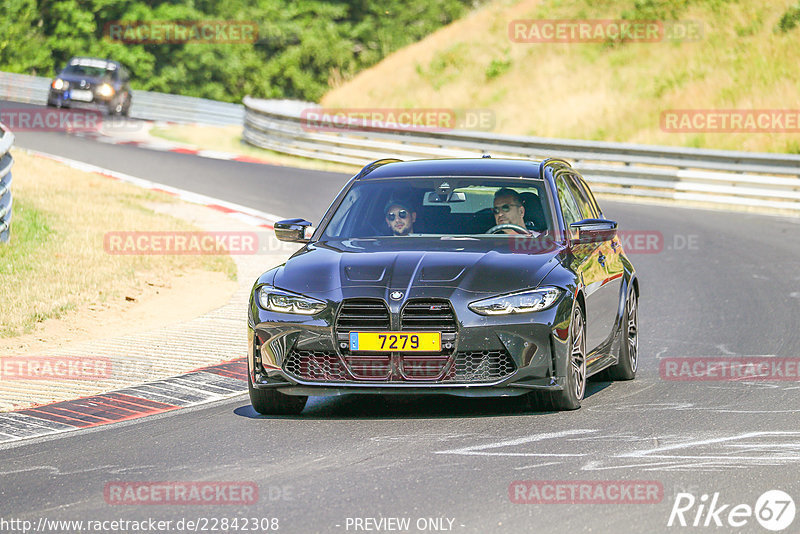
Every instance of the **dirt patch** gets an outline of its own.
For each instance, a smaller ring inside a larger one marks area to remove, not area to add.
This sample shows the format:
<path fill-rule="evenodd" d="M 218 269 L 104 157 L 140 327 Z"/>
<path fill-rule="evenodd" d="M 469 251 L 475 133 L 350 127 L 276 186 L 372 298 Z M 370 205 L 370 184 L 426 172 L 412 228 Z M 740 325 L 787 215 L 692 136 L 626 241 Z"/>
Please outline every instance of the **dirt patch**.
<path fill-rule="evenodd" d="M 146 278 L 143 284 L 133 284 L 121 291 L 122 296 L 103 303 L 92 303 L 55 319 L 50 319 L 37 324 L 33 332 L 12 338 L 0 339 L 0 354 L 4 356 L 15 356 L 38 353 L 62 347 L 72 343 L 140 332 L 191 319 L 227 304 L 238 285 L 222 273 L 198 270 L 179 274 L 172 278 Z"/>
<path fill-rule="evenodd" d="M 236 265 L 228 255 L 115 255 L 103 248 L 106 232 L 125 231 L 185 232 L 201 229 L 180 217 L 184 204 L 165 194 L 149 191 L 15 150 L 14 187 L 15 208 L 11 242 L 0 248 L 0 324 L 0 356 L 57 348 L 71 342 L 126 334 L 193 318 L 226 304 L 236 289 Z"/>

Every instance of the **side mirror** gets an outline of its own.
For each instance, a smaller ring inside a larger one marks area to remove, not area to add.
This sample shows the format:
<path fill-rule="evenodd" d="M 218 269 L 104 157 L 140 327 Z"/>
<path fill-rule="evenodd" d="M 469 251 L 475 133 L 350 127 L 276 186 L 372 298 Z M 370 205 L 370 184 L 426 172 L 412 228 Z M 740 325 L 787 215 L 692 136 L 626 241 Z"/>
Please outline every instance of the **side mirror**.
<path fill-rule="evenodd" d="M 310 228 L 313 224 L 303 219 L 287 219 L 275 223 L 274 228 L 277 240 L 288 242 L 306 243 L 310 241 L 305 235 L 306 228 Z"/>
<path fill-rule="evenodd" d="M 578 236 L 571 241 L 576 244 L 597 243 L 613 239 L 617 234 L 617 222 L 604 219 L 585 219 L 571 224 L 570 227 L 578 231 Z"/>

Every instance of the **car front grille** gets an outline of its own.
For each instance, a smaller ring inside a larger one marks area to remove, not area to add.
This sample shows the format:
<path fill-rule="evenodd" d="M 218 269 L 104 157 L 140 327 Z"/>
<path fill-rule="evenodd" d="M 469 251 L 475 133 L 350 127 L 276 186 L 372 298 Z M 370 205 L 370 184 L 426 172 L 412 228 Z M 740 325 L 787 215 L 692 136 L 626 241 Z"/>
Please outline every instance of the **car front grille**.
<path fill-rule="evenodd" d="M 390 327 L 390 319 L 389 312 L 384 302 L 378 299 L 348 299 L 343 302 L 337 317 L 336 326 L 337 332 L 344 332 L 366 330 L 388 330 Z"/>
<path fill-rule="evenodd" d="M 391 374 L 391 364 L 389 354 L 382 355 L 346 355 L 344 358 L 351 373 L 356 379 L 363 380 L 388 380 Z"/>
<path fill-rule="evenodd" d="M 296 378 L 313 381 L 342 381 L 347 380 L 348 375 L 338 355 L 334 352 L 292 350 L 284 363 L 284 370 L 288 373 Z"/>
<path fill-rule="evenodd" d="M 405 354 L 402 358 L 401 362 L 402 376 L 408 380 L 435 379 L 441 376 L 451 358 L 447 355 L 419 356 L 412 354 Z"/>
<path fill-rule="evenodd" d="M 517 368 L 508 351 L 498 351 L 457 352 L 455 360 L 455 364 L 448 377 L 455 381 L 474 382 L 489 382 L 501 379 L 513 373 Z"/>
<path fill-rule="evenodd" d="M 401 330 L 432 330 L 447 333 L 456 332 L 456 322 L 455 315 L 449 302 L 445 300 L 409 300 L 403 309 L 401 317 Z"/>
<path fill-rule="evenodd" d="M 301 380 L 319 382 L 371 382 L 390 383 L 411 382 L 434 383 L 450 382 L 457 383 L 490 382 L 504 378 L 517 370 L 514 361 L 506 351 L 455 352 L 458 326 L 454 311 L 449 301 L 444 299 L 411 299 L 402 308 L 399 319 L 399 331 L 441 332 L 442 336 L 442 352 L 437 354 L 390 352 L 383 353 L 349 352 L 349 336 L 352 331 L 392 331 L 392 323 L 388 307 L 382 299 L 357 298 L 344 300 L 338 312 L 334 328 L 337 347 L 334 351 L 291 351 L 284 364 L 284 370 L 290 375 Z"/>
<path fill-rule="evenodd" d="M 297 379 L 315 382 L 332 382 L 365 381 L 390 383 L 390 363 L 388 355 L 352 356 L 345 357 L 348 365 L 345 365 L 339 355 L 330 351 L 316 351 L 292 350 L 284 363 L 284 370 Z M 481 351 L 477 352 L 456 352 L 454 363 L 443 378 L 437 381 L 459 383 L 494 382 L 508 376 L 516 370 L 515 362 L 506 351 Z M 440 376 L 449 362 L 449 358 L 441 356 L 428 356 L 402 355 L 400 362 L 403 381 L 425 380 L 431 382 Z"/>

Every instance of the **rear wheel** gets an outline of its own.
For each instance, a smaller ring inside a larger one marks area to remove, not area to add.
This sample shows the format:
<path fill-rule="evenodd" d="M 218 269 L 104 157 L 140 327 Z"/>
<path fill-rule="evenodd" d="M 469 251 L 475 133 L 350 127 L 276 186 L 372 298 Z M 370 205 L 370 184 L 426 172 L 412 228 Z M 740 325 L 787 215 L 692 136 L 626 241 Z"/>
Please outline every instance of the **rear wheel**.
<path fill-rule="evenodd" d="M 248 387 L 251 403 L 255 411 L 263 415 L 295 415 L 301 413 L 306 404 L 308 397 L 304 396 L 298 396 L 286 395 L 273 389 L 256 389 L 252 384 L 249 370 L 248 372 Z"/>
<path fill-rule="evenodd" d="M 564 390 L 549 392 L 542 392 L 541 402 L 545 409 L 558 410 L 574 410 L 580 408 L 585 392 L 586 382 L 586 354 L 585 321 L 581 307 L 575 306 L 570 324 L 568 340 L 568 360 L 566 382 Z"/>
<path fill-rule="evenodd" d="M 638 299 L 635 290 L 632 288 L 626 302 L 622 324 L 620 345 L 618 359 L 618 363 L 611 367 L 607 371 L 607 376 L 612 380 L 630 380 L 635 378 L 635 374 L 638 366 Z"/>

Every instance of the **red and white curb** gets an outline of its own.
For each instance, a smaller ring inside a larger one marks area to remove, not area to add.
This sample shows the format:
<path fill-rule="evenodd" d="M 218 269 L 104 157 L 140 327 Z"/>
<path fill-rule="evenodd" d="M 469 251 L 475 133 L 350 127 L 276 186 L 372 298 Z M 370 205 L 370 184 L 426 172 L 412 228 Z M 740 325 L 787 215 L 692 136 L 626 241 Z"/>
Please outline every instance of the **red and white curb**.
<path fill-rule="evenodd" d="M 264 212 L 226 201 L 136 177 L 83 162 L 30 149 L 17 148 L 16 150 L 38 157 L 56 161 L 75 169 L 96 174 L 127 183 L 149 190 L 165 193 L 190 203 L 202 205 L 225 213 L 234 218 L 247 224 L 262 228 L 273 229 L 273 223 L 284 218 L 277 215 Z"/>
<path fill-rule="evenodd" d="M 205 158 L 238 162 L 259 164 L 280 165 L 279 163 L 265 159 L 228 152 L 202 149 L 168 141 L 149 141 L 125 139 L 107 135 L 97 132 L 80 132 L 74 134 L 79 137 L 89 138 L 97 142 L 108 144 L 133 146 L 150 150 L 192 155 Z"/>
<path fill-rule="evenodd" d="M 64 401 L 11 412 L 0 413 L 0 444 L 13 442 L 126 421 L 183 408 L 205 404 L 243 394 L 247 389 L 247 365 L 244 358 L 202 368 L 186 374 L 74 400 Z"/>
<path fill-rule="evenodd" d="M 156 414 L 209 403 L 239 395 L 247 391 L 247 365 L 244 357 L 234 360 L 201 368 L 183 375 L 153 381 L 105 393 L 8 412 L 0 412 L 0 445 L 9 443 L 136 419 Z M 150 190 L 166 193 L 188 202 L 205 206 L 222 212 L 238 220 L 257 227 L 273 229 L 273 223 L 282 217 L 218 199 L 161 184 L 79 161 L 29 149 L 17 148 L 21 152 L 58 162 L 73 168 L 117 180 Z"/>

